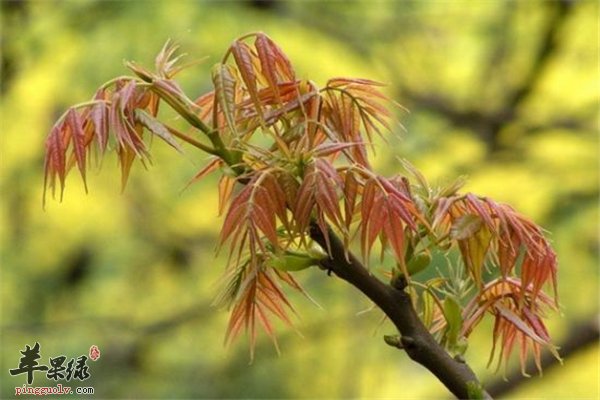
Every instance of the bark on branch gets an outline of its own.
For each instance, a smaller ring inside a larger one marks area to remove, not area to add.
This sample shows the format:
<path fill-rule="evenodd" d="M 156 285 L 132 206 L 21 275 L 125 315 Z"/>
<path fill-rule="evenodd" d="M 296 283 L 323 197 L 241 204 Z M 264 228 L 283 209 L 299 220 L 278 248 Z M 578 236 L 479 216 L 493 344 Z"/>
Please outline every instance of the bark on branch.
<path fill-rule="evenodd" d="M 325 248 L 330 248 L 330 257 L 321 262 L 321 266 L 354 286 L 376 304 L 396 326 L 401 335 L 402 348 L 412 360 L 422 365 L 431 372 L 458 398 L 469 398 L 469 385 L 477 385 L 479 381 L 473 372 L 466 363 L 454 359 L 437 342 L 422 323 L 412 305 L 410 296 L 405 292 L 402 283 L 394 287 L 384 283 L 369 273 L 359 260 L 351 252 L 346 258 L 346 250 L 342 242 L 330 229 L 327 240 L 317 224 L 312 223 L 310 232 L 311 238 Z M 485 392 L 483 396 L 490 397 Z"/>

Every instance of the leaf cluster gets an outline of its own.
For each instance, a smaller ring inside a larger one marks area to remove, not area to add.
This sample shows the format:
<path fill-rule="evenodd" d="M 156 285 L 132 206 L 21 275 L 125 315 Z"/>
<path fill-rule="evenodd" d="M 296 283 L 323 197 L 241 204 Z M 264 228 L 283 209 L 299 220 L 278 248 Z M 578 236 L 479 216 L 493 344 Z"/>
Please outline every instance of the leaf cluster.
<path fill-rule="evenodd" d="M 499 361 L 506 361 L 517 344 L 523 364 L 530 350 L 538 363 L 542 346 L 555 352 L 542 319 L 546 310 L 557 308 L 557 302 L 542 291 L 546 283 L 552 284 L 556 298 L 556 256 L 540 228 L 507 205 L 469 193 L 459 193 L 462 180 L 445 187 L 432 187 L 415 167 L 403 161 L 403 172 L 391 177 L 380 176 L 370 165 L 368 158 L 374 138 L 394 130 L 397 105 L 383 94 L 382 84 L 366 79 L 332 78 L 321 88 L 314 82 L 297 78 L 289 58 L 267 35 L 258 32 L 236 39 L 212 70 L 213 89 L 191 101 L 173 78 L 183 69 L 175 46 L 168 42 L 156 58 L 154 73 L 134 63 L 127 64 L 136 76 L 116 78 L 101 87 L 91 101 L 70 108 L 53 127 L 46 143 L 45 186 L 54 189 L 58 180 L 62 195 L 68 171 L 76 164 L 85 182 L 90 151 L 101 157 L 109 146 L 114 148 L 121 164 L 123 186 L 136 157 L 144 164 L 149 160 L 145 132 L 157 136 L 179 151 L 181 140 L 214 156 L 192 179 L 192 183 L 215 171 L 221 171 L 219 183 L 219 211 L 225 215 L 218 247 L 226 246 L 229 256 L 219 303 L 231 309 L 227 341 L 246 330 L 254 346 L 258 325 L 274 340 L 273 316 L 290 325 L 294 310 L 282 287 L 303 291 L 291 272 L 316 264 L 331 251 L 327 248 L 315 248 L 309 229 L 315 223 L 327 239 L 330 228 L 343 239 L 348 255 L 356 242 L 366 265 L 372 263 L 372 250 L 379 250 L 381 263 L 393 260 L 388 276 L 405 278 L 424 323 L 451 352 L 464 353 L 468 336 L 486 314 L 494 318 L 492 359 L 500 344 Z M 180 132 L 156 118 L 160 104 L 166 104 L 192 126 L 193 134 Z M 431 262 L 433 253 L 448 257 L 456 251 L 460 258 L 445 272 Z M 441 276 L 420 282 L 417 275 L 421 270 L 438 268 Z"/>

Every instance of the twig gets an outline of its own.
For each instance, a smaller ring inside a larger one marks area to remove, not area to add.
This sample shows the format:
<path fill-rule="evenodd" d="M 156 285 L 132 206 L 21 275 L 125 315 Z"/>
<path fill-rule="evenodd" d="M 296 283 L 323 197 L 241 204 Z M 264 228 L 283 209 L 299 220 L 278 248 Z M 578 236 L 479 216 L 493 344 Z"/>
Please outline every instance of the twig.
<path fill-rule="evenodd" d="M 346 250 L 341 240 L 329 229 L 327 241 L 319 226 L 313 222 L 310 228 L 310 237 L 326 249 L 328 240 L 331 251 L 330 257 L 321 262 L 324 269 L 332 272 L 358 289 L 378 306 L 396 326 L 401 335 L 401 346 L 411 359 L 422 365 L 430 371 L 458 398 L 469 398 L 469 386 L 478 385 L 478 379 L 467 364 L 453 359 L 437 342 L 425 327 L 413 308 L 410 297 L 401 285 L 391 286 L 384 283 L 372 275 L 368 271 L 354 255 Z M 485 397 L 490 398 L 488 394 L 484 393 Z"/>

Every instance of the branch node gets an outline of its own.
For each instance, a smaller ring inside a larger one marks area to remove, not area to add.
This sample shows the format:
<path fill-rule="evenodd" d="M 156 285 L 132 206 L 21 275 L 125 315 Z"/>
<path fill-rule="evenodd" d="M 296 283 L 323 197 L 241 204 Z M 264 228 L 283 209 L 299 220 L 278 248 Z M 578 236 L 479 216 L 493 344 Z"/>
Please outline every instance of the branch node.
<path fill-rule="evenodd" d="M 454 356 L 454 360 L 460 363 L 465 364 L 466 364 L 466 361 L 463 355 L 459 354 L 457 354 Z"/>
<path fill-rule="evenodd" d="M 384 335 L 383 339 L 387 345 L 398 348 L 399 349 L 404 349 L 400 335 Z"/>
<path fill-rule="evenodd" d="M 402 274 L 395 274 L 392 278 L 391 282 L 390 282 L 392 287 L 400 291 L 405 291 L 403 290 L 407 287 L 408 283 L 405 276 Z"/>
<path fill-rule="evenodd" d="M 416 341 L 413 337 L 409 336 L 402 336 L 401 339 L 402 347 L 406 349 L 412 349 L 416 347 Z"/>
<path fill-rule="evenodd" d="M 326 271 L 327 275 L 327 276 L 331 277 L 334 270 L 331 266 L 329 262 L 326 260 L 321 260 L 317 265 L 320 270 Z"/>

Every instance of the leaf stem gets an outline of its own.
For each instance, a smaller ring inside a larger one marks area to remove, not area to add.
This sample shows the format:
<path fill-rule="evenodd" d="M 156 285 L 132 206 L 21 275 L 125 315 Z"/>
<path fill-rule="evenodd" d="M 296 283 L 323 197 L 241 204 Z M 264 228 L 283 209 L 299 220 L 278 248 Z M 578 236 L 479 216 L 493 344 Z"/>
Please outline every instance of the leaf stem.
<path fill-rule="evenodd" d="M 193 146 L 205 152 L 216 156 L 220 156 L 220 153 L 214 149 L 194 139 L 172 127 L 168 126 L 169 125 L 164 125 L 171 134 L 175 136 Z"/>
<path fill-rule="evenodd" d="M 112 102 L 105 100 L 95 99 L 97 100 L 91 100 L 84 102 L 79 103 L 72 106 L 67 109 L 56 121 L 54 125 L 54 126 L 58 126 L 64 119 L 71 110 L 79 109 L 84 108 L 98 104 L 103 103 L 109 104 Z"/>
<path fill-rule="evenodd" d="M 101 85 L 99 89 L 105 89 L 117 82 L 125 80 L 130 81 L 136 81 L 141 83 L 143 81 L 138 78 L 134 77 L 135 76 L 122 75 L 109 80 Z"/>

